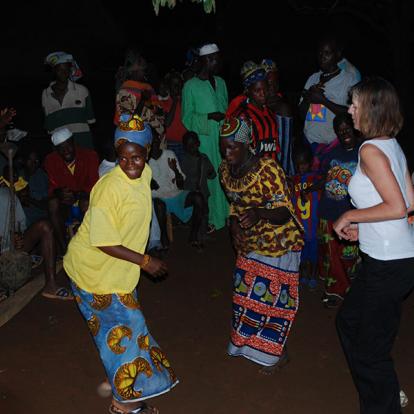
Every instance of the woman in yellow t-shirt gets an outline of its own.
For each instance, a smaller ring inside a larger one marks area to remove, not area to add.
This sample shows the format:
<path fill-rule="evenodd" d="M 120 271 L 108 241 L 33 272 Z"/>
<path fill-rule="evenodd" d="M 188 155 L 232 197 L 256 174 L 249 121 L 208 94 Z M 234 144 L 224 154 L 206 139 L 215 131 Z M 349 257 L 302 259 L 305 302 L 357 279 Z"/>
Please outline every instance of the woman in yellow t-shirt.
<path fill-rule="evenodd" d="M 148 149 L 152 137 L 150 127 L 136 116 L 122 115 L 120 124 L 115 133 L 115 147 L 117 151 L 119 165 L 99 180 L 91 191 L 89 208 L 78 231 L 71 241 L 64 259 L 64 267 L 72 282 L 72 288 L 80 310 L 86 320 L 100 354 L 112 390 L 113 398 L 109 411 L 114 414 L 131 413 L 153 414 L 159 411 L 155 408 L 140 402 L 168 391 L 178 382 L 167 359 L 148 331 L 137 297 L 135 288 L 139 280 L 141 268 L 156 278 L 168 272 L 165 263 L 144 253 L 149 234 L 151 215 L 151 171 L 146 162 Z"/>
<path fill-rule="evenodd" d="M 232 356 L 242 356 L 255 362 L 262 366 L 261 372 L 267 374 L 287 363 L 285 344 L 295 317 L 298 305 L 298 275 L 301 251 L 303 244 L 300 225 L 295 215 L 284 173 L 280 165 L 275 160 L 263 158 L 253 154 L 249 147 L 251 140 L 251 128 L 243 120 L 232 118 L 224 122 L 221 131 L 221 148 L 225 158 L 220 167 L 220 177 L 223 187 L 230 202 L 230 228 L 237 257 L 234 279 L 232 329 L 228 352 Z"/>

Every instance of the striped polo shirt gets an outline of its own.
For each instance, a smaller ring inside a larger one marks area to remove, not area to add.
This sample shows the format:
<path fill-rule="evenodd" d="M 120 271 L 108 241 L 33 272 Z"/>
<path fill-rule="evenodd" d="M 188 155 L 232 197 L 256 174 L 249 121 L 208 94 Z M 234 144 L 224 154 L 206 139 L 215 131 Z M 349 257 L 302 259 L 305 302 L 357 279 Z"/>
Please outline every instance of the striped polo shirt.
<path fill-rule="evenodd" d="M 52 87 L 55 82 L 51 83 L 48 88 L 44 89 L 42 95 L 42 105 L 45 115 L 45 127 L 49 133 L 53 133 L 57 128 L 66 127 L 75 135 L 79 134 L 90 133 L 90 129 L 89 125 L 95 122 L 94 114 L 91 100 L 88 89 L 84 86 L 68 80 L 68 85 L 67 92 L 63 99 L 62 105 L 54 96 Z"/>

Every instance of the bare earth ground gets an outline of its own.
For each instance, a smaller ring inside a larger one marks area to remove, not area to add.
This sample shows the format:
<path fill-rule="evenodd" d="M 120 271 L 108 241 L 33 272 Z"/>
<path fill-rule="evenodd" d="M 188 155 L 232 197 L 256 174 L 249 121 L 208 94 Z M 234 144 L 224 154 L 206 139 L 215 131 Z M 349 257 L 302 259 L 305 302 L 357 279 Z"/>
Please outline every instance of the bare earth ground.
<path fill-rule="evenodd" d="M 150 330 L 168 356 L 181 382 L 174 390 L 152 401 L 159 407 L 162 414 L 229 414 L 278 413 L 282 411 L 291 414 L 351 414 L 359 412 L 357 398 L 334 328 L 335 310 L 325 310 L 320 303 L 321 291 L 315 292 L 302 291 L 300 309 L 289 340 L 290 363 L 281 371 L 272 376 L 264 376 L 259 373 L 258 366 L 244 359 L 227 357 L 226 350 L 230 327 L 232 276 L 234 258 L 226 231 L 218 232 L 203 255 L 187 250 L 186 229 L 176 228 L 175 240 L 167 258 L 170 270 L 170 277 L 161 283 L 154 283 L 143 277 L 139 287 L 139 293 Z M 38 295 L 25 309 L 0 329 L 0 414 L 97 414 L 106 413 L 110 400 L 100 398 L 96 392 L 96 386 L 104 377 L 104 372 L 86 326 L 74 302 L 66 303 L 46 299 Z M 412 328 L 414 316 L 414 294 L 406 302 L 399 336 L 395 345 L 394 354 L 401 384 L 411 400 L 404 413 L 414 413 L 414 332 Z"/>

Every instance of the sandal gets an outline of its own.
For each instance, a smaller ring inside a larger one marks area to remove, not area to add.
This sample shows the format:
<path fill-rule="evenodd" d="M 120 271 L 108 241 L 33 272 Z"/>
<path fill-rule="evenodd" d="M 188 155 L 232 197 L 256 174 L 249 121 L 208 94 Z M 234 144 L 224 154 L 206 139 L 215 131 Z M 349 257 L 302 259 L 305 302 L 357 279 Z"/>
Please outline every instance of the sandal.
<path fill-rule="evenodd" d="M 127 411 L 125 411 L 120 408 L 116 406 L 112 403 L 109 408 L 109 413 L 112 414 L 159 414 L 159 410 L 155 407 L 147 405 L 144 401 L 139 408 L 133 410 Z"/>
<path fill-rule="evenodd" d="M 211 234 L 215 232 L 216 230 L 215 226 L 212 224 L 208 224 L 206 232 L 207 234 Z"/>
<path fill-rule="evenodd" d="M 63 287 L 59 287 L 53 292 L 48 292 L 46 291 L 42 292 L 42 296 L 43 296 L 50 299 L 56 299 L 69 301 L 67 300 L 73 300 L 74 298 L 73 296 L 67 288 Z"/>
<path fill-rule="evenodd" d="M 41 265 L 43 262 L 43 257 L 38 255 L 31 255 L 32 267 L 32 269 L 34 269 Z"/>

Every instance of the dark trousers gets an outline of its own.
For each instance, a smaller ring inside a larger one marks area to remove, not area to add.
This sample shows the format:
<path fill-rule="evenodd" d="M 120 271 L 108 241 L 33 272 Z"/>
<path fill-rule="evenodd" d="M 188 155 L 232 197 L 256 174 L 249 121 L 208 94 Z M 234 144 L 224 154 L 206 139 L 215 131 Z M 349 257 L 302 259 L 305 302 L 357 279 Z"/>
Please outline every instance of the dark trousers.
<path fill-rule="evenodd" d="M 349 367 L 360 398 L 360 414 L 401 414 L 399 394 L 400 388 L 391 355 L 391 351 L 397 334 L 401 315 L 402 303 L 414 287 L 414 258 L 386 261 L 377 260 L 363 254 L 363 263 L 358 275 L 354 280 L 337 315 L 336 323 L 338 332 Z"/>

